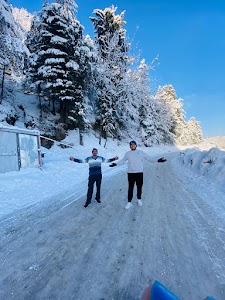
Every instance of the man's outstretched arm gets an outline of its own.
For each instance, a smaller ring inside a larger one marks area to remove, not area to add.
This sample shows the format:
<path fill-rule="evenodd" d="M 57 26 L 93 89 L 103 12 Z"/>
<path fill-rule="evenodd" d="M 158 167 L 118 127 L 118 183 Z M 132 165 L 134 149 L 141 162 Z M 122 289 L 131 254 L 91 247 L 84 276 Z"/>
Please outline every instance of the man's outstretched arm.
<path fill-rule="evenodd" d="M 125 154 L 123 158 L 124 159 L 122 159 L 117 163 L 113 163 L 109 166 L 111 167 L 114 167 L 118 165 L 119 166 L 123 164 L 127 161 L 127 155 Z"/>
<path fill-rule="evenodd" d="M 160 159 L 155 159 L 151 157 L 145 153 L 144 155 L 144 159 L 150 162 L 154 162 L 152 163 L 157 162 L 161 162 L 159 163 L 163 162 L 166 162 L 168 160 L 163 157 L 159 158 Z"/>
<path fill-rule="evenodd" d="M 72 156 L 71 155 L 69 159 L 72 161 L 79 163 L 87 163 L 87 159 L 84 160 L 75 158 Z"/>
<path fill-rule="evenodd" d="M 103 158 L 103 162 L 105 163 L 109 163 L 115 161 L 116 159 L 117 161 L 119 157 L 117 155 L 116 157 L 108 159 Z"/>

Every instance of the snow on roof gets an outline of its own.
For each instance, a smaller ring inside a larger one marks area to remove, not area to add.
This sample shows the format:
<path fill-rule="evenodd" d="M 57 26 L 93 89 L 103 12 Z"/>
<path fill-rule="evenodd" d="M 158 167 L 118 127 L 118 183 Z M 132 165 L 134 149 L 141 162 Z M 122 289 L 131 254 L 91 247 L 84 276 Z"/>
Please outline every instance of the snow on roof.
<path fill-rule="evenodd" d="M 35 130 L 31 130 L 23 128 L 20 128 L 16 126 L 7 125 L 0 122 L 0 131 L 5 131 L 18 133 L 22 133 L 32 135 L 40 135 L 39 131 Z"/>

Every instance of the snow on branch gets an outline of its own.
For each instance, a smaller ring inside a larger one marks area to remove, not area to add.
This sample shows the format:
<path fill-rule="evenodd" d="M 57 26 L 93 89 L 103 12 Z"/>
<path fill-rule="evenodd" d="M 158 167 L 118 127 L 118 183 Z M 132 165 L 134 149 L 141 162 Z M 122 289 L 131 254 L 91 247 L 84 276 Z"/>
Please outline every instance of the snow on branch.
<path fill-rule="evenodd" d="M 51 39 L 51 43 L 62 44 L 68 43 L 67 42 L 68 40 L 59 36 L 53 36 Z"/>

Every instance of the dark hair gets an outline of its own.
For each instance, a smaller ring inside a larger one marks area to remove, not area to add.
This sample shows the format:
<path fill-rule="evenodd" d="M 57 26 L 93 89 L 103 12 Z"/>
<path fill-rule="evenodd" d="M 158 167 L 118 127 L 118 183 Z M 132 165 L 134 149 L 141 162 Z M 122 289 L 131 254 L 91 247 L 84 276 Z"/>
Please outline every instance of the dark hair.
<path fill-rule="evenodd" d="M 97 148 L 93 148 L 92 151 L 93 152 L 94 151 L 98 151 Z"/>
<path fill-rule="evenodd" d="M 130 140 L 130 145 L 133 144 L 137 146 L 137 145 L 136 141 L 132 140 L 131 142 Z"/>

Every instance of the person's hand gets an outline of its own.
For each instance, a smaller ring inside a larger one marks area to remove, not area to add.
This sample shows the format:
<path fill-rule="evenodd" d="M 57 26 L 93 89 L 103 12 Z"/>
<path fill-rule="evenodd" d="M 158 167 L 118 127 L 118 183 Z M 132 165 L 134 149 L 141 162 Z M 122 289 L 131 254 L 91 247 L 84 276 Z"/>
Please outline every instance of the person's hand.
<path fill-rule="evenodd" d="M 70 156 L 69 160 L 70 159 L 72 161 L 74 161 L 74 157 Z"/>
<path fill-rule="evenodd" d="M 116 155 L 115 160 L 118 160 L 120 158 L 117 156 Z"/>
<path fill-rule="evenodd" d="M 113 163 L 108 166 L 113 167 L 114 167 L 118 165 L 115 163 Z"/>
<path fill-rule="evenodd" d="M 160 159 L 159 157 L 158 162 L 162 163 L 160 162 L 166 162 L 167 160 L 163 157 L 161 158 Z"/>

